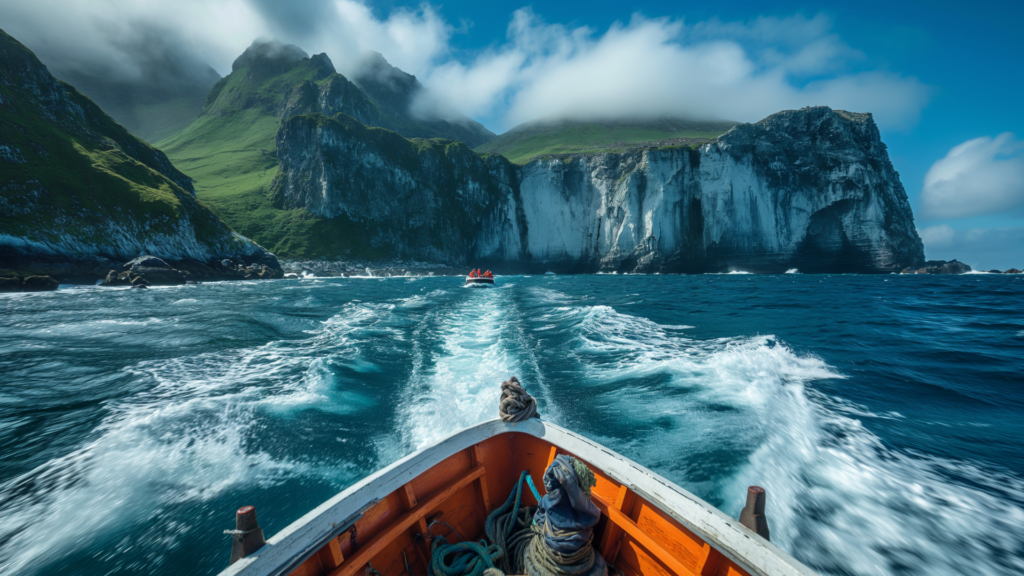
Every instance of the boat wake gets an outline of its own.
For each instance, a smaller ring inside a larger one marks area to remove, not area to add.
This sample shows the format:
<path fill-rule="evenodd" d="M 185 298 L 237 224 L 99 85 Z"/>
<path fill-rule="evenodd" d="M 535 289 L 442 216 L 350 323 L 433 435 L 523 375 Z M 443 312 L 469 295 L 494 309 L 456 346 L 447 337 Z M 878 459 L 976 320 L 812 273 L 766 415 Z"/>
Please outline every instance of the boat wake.
<path fill-rule="evenodd" d="M 532 393 L 541 399 L 546 396 L 543 378 L 523 333 L 522 316 L 511 296 L 511 285 L 498 288 L 468 291 L 464 299 L 432 307 L 419 322 L 412 335 L 412 369 L 401 404 L 399 422 L 402 435 L 402 453 L 395 453 L 396 459 L 409 451 L 428 445 L 469 426 L 495 417 L 501 382 L 515 374 L 526 383 Z"/>

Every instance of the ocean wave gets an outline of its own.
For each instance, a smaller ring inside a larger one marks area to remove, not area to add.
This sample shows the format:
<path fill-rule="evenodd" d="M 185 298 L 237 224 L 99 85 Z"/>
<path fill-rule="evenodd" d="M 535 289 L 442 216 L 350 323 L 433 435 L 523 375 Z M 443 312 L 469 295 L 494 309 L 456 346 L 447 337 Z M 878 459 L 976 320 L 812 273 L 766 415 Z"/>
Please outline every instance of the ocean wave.
<path fill-rule="evenodd" d="M 844 377 L 815 356 L 799 355 L 773 335 L 693 341 L 672 328 L 604 306 L 577 308 L 584 318 L 578 325 L 576 351 L 583 365 L 577 379 L 588 382 L 593 393 L 587 419 L 608 423 L 613 416 L 621 422 L 622 434 L 596 433 L 606 442 L 713 501 L 734 517 L 742 507 L 747 485 L 759 484 L 768 490 L 772 540 L 823 574 L 1016 574 L 1024 570 L 1019 552 L 1024 544 L 1024 483 L 1014 477 L 965 462 L 907 453 L 887 447 L 860 420 L 903 418 L 897 413 L 876 414 L 863 407 L 816 391 L 815 381 Z"/>
<path fill-rule="evenodd" d="M 58 549 L 65 556 L 181 504 L 210 501 L 231 490 L 269 488 L 291 478 L 311 478 L 341 487 L 355 478 L 356 465 L 336 460 L 320 462 L 308 456 L 290 457 L 254 447 L 253 436 L 260 434 L 267 415 L 280 417 L 311 409 L 338 414 L 373 408 L 373 400 L 356 391 L 339 389 L 328 366 L 333 362 L 359 363 L 359 332 L 375 331 L 372 338 L 380 337 L 379 326 L 397 305 L 351 303 L 298 341 L 273 341 L 261 346 L 139 362 L 125 369 L 136 381 L 147 384 L 141 392 L 119 401 L 95 431 L 95 439 L 0 486 L 0 543 L 0 567 L 13 574 L 46 564 Z M 173 549 L 177 540 L 174 534 L 161 534 L 161 548 Z M 132 326 L 137 322 L 108 321 Z"/>

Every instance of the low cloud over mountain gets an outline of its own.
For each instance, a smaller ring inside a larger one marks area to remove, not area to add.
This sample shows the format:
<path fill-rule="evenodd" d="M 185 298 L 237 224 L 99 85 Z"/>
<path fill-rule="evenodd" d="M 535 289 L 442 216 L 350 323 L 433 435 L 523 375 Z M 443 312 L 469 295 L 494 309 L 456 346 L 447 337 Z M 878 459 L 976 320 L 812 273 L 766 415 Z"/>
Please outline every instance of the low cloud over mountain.
<path fill-rule="evenodd" d="M 826 17 L 759 18 L 748 22 L 709 21 L 691 24 L 671 19 L 650 19 L 637 15 L 604 31 L 546 23 L 527 8 L 512 13 L 506 40 L 476 54 L 452 50 L 451 39 L 466 29 L 445 21 L 429 3 L 415 10 L 397 8 L 384 15 L 354 0 L 304 0 L 287 4 L 263 0 L 188 0 L 148 3 L 114 0 L 100 4 L 40 0 L 0 5 L 0 18 L 6 30 L 25 41 L 60 76 L 99 75 L 154 86 L 205 78 L 207 63 L 223 75 L 230 71 L 230 63 L 255 37 L 270 36 L 299 45 L 311 53 L 327 52 L 341 73 L 357 77 L 366 53 L 378 50 L 396 67 L 416 75 L 429 90 L 415 104 L 420 115 L 449 117 L 458 112 L 489 120 L 501 129 L 529 119 L 555 116 L 585 118 L 681 116 L 700 119 L 723 118 L 751 122 L 777 110 L 820 104 L 854 110 L 872 111 L 882 129 L 914 126 L 932 91 L 915 78 L 870 68 L 862 55 L 837 36 Z"/>

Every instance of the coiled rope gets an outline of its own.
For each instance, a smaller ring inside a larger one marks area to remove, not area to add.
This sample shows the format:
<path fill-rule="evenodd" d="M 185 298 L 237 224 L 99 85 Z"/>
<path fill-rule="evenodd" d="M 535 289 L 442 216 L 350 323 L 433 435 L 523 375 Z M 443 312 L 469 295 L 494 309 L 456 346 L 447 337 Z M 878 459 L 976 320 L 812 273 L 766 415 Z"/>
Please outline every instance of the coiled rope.
<path fill-rule="evenodd" d="M 505 502 L 488 515 L 485 524 L 486 541 L 451 544 L 442 536 L 436 536 L 431 547 L 430 576 L 503 576 L 507 574 L 525 574 L 529 576 L 607 576 L 607 565 L 592 547 L 593 535 L 590 526 L 577 532 L 551 526 L 550 519 L 544 514 L 543 526 L 536 524 L 537 506 L 521 505 L 525 483 L 539 503 L 542 499 L 528 471 L 523 471 Z M 502 393 L 499 408 L 501 419 L 506 422 L 519 422 L 538 416 L 536 401 L 514 376 L 501 385 Z M 559 456 L 551 466 L 560 466 L 570 478 L 562 481 L 562 485 L 574 481 L 589 501 L 596 478 L 594 474 L 582 461 L 572 457 Z M 571 553 L 563 554 L 551 549 L 545 542 L 548 537 L 557 539 L 587 533 L 586 541 Z"/>
<path fill-rule="evenodd" d="M 499 405 L 499 414 L 502 421 L 507 422 L 519 422 L 534 417 L 539 418 L 536 399 L 528 393 L 514 375 L 508 380 L 502 383 L 501 388 L 502 392 Z"/>
<path fill-rule="evenodd" d="M 501 569 L 507 574 L 522 574 L 523 557 L 532 538 L 533 513 L 536 507 L 528 506 L 520 506 L 525 480 L 539 502 L 540 497 L 532 479 L 527 472 L 523 471 L 513 490 L 504 504 L 490 513 L 485 521 L 485 535 L 503 552 L 500 562 Z"/>
<path fill-rule="evenodd" d="M 438 535 L 434 540 L 431 546 L 431 554 L 430 571 L 433 576 L 483 576 L 486 570 L 495 568 L 494 562 L 500 559 L 503 551 L 495 544 L 488 545 L 486 541 L 449 544 L 445 537 Z"/>

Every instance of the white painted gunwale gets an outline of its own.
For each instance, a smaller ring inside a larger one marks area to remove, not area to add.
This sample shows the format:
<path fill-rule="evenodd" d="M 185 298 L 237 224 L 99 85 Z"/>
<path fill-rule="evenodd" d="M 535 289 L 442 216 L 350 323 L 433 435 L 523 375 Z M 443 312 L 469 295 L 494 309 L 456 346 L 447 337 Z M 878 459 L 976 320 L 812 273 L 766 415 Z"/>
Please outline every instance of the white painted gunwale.
<path fill-rule="evenodd" d="M 264 547 L 221 572 L 219 576 L 283 576 L 313 554 L 331 538 L 346 529 L 372 503 L 382 499 L 449 456 L 494 436 L 512 432 L 533 435 L 583 459 L 616 481 L 626 486 L 682 524 L 751 574 L 762 576 L 817 576 L 814 572 L 786 553 L 696 496 L 638 464 L 593 441 L 553 424 L 535 419 L 521 423 L 507 423 L 494 419 L 465 429 L 411 454 L 354 484 L 303 516 L 269 539 Z"/>

